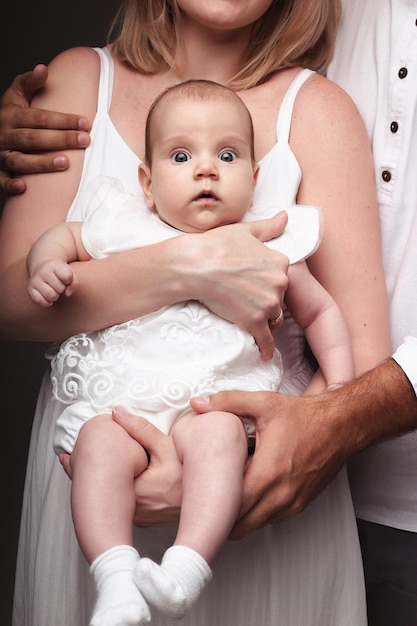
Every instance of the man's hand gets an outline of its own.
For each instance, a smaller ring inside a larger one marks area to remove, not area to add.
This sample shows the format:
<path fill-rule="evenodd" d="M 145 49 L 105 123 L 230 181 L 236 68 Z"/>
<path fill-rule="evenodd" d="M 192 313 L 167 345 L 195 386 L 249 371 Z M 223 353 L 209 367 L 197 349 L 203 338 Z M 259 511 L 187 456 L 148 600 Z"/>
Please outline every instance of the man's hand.
<path fill-rule="evenodd" d="M 31 71 L 17 76 L 0 100 L 0 188 L 10 194 L 22 193 L 26 188 L 25 182 L 15 176 L 17 175 L 59 171 L 67 169 L 70 162 L 66 154 L 55 154 L 58 150 L 88 147 L 90 141 L 89 132 L 91 123 L 79 115 L 59 113 L 29 107 L 34 94 L 45 86 L 48 74 L 48 68 L 40 63 Z M 46 151 L 55 151 L 50 154 L 41 154 Z"/>
<path fill-rule="evenodd" d="M 221 392 L 208 397 L 191 399 L 192 408 L 198 412 L 225 410 L 252 419 L 256 425 L 256 450 L 244 476 L 244 497 L 240 514 L 231 538 L 240 538 L 262 525 L 276 522 L 302 511 L 330 482 L 352 454 L 377 443 L 417 429 L 417 402 L 414 390 L 403 370 L 391 357 L 340 388 L 315 395 L 294 397 L 272 392 Z"/>
<path fill-rule="evenodd" d="M 244 496 L 239 518 L 231 534 L 231 539 L 239 539 L 261 526 L 275 522 L 301 512 L 329 483 L 346 461 L 348 454 L 343 444 L 343 431 L 336 435 L 337 427 L 334 422 L 334 431 L 326 421 L 328 406 L 327 399 L 330 393 L 299 398 L 272 392 L 256 392 L 229 391 L 217 393 L 209 397 L 192 399 L 191 404 L 194 410 L 201 412 L 216 410 L 228 411 L 252 419 L 256 425 L 256 449 L 244 476 Z"/>

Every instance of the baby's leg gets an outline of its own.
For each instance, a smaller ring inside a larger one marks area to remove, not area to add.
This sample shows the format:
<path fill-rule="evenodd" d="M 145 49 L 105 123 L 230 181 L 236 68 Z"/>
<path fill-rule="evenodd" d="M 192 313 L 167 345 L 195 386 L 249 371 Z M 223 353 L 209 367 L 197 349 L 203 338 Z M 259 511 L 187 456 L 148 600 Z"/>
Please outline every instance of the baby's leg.
<path fill-rule="evenodd" d="M 154 606 L 171 617 L 181 617 L 196 600 L 204 587 L 212 577 L 209 565 L 228 536 L 236 519 L 241 504 L 243 471 L 247 458 L 247 437 L 241 420 L 233 414 L 222 412 L 213 412 L 201 415 L 189 414 L 180 419 L 174 426 L 172 432 L 183 467 L 183 497 L 178 531 L 174 545 L 165 553 L 160 566 L 149 559 L 141 559 L 136 567 L 135 579 L 145 598 Z"/>
<path fill-rule="evenodd" d="M 180 459 L 183 463 L 183 495 L 178 532 L 174 544 L 188 546 L 202 555 L 204 559 L 210 563 L 228 536 L 234 524 L 241 505 L 243 484 L 243 473 L 248 453 L 246 432 L 241 420 L 233 414 L 217 411 L 200 415 L 186 415 L 175 424 L 172 433 L 177 447 Z"/>
<path fill-rule="evenodd" d="M 134 480 L 148 465 L 146 453 L 142 447 L 128 435 L 126 431 L 113 421 L 110 415 L 100 415 L 86 422 L 81 429 L 71 456 L 72 484 L 71 500 L 73 517 L 79 543 L 82 550 L 90 564 L 105 551 L 117 545 L 131 545 L 133 517 L 135 508 Z"/>
<path fill-rule="evenodd" d="M 136 442 L 108 415 L 100 415 L 86 422 L 81 429 L 71 456 L 71 465 L 73 482 L 71 496 L 72 511 L 76 533 L 81 548 L 91 566 L 90 570 L 94 577 L 97 586 L 98 596 L 90 626 L 137 626 L 149 623 L 150 613 L 147 604 L 133 580 L 132 572 L 139 559 L 138 553 L 132 546 L 132 528 L 135 505 L 134 480 L 147 466 L 147 456 L 142 447 Z"/>

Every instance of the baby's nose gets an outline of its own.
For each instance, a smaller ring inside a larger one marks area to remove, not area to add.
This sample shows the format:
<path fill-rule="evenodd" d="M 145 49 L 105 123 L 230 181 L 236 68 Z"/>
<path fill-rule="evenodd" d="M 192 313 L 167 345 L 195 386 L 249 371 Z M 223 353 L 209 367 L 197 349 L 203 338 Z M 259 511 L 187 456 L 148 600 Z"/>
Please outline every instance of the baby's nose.
<path fill-rule="evenodd" d="M 200 159 L 197 165 L 196 170 L 196 177 L 218 177 L 218 171 L 217 166 L 214 159 L 206 157 L 201 159 Z"/>

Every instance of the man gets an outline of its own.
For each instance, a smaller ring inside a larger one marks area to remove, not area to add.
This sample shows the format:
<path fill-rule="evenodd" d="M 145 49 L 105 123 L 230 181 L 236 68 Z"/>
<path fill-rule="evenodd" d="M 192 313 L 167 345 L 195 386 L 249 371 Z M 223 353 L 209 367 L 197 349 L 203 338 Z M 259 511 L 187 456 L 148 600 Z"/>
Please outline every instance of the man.
<path fill-rule="evenodd" d="M 417 337 L 417 15 L 417 3 L 409 0 L 345 0 L 344 12 L 337 41 L 334 60 L 327 75 L 343 87 L 352 97 L 363 116 L 372 146 L 375 164 L 384 260 L 391 315 L 392 346 L 397 350 L 406 335 Z M 394 625 L 409 626 L 417 624 L 417 431 L 405 436 L 372 447 L 354 456 L 349 463 L 349 475 L 363 553 L 367 589 L 369 621 L 370 626 Z M 417 368 L 417 351 L 410 347 L 411 368 Z"/>

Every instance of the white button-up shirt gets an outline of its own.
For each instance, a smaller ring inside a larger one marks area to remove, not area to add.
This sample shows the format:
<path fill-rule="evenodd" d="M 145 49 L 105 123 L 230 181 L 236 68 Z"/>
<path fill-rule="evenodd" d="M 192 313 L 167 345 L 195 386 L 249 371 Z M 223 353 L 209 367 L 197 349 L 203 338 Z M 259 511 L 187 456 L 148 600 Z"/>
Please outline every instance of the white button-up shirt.
<path fill-rule="evenodd" d="M 344 10 L 334 58 L 327 76 L 338 83 L 350 94 L 357 105 L 365 122 L 374 156 L 385 269 L 391 315 L 391 333 L 396 358 L 417 391 L 417 339 L 409 339 L 403 343 L 407 336 L 417 338 L 417 0 L 343 0 Z M 351 485 L 357 516 L 368 520 L 417 532 L 417 431 L 409 435 L 373 447 L 357 455 L 350 464 Z"/>

